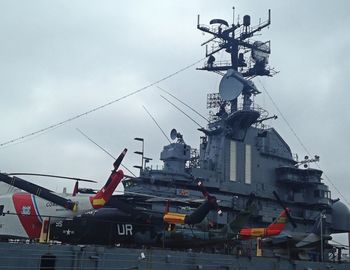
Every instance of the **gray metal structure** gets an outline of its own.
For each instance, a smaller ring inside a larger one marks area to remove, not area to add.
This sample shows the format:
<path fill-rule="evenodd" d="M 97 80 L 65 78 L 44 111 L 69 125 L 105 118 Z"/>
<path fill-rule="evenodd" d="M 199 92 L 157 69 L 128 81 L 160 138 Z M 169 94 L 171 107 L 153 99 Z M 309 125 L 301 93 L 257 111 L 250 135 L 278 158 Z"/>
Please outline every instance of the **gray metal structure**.
<path fill-rule="evenodd" d="M 337 200 L 332 199 L 328 186 L 322 182 L 322 170 L 311 168 L 311 163 L 319 160 L 318 156 L 300 161 L 295 159 L 289 146 L 275 129 L 264 125 L 264 121 L 271 118 L 265 110 L 253 102 L 252 97 L 260 93 L 250 79 L 257 76 L 273 75 L 273 70 L 268 66 L 269 42 L 249 41 L 254 34 L 270 24 L 270 11 L 268 20 L 255 27 L 250 27 L 250 19 L 248 15 L 244 16 L 243 24 L 234 24 L 230 27 L 226 21 L 219 19 L 212 20 L 210 27 L 198 23 L 198 29 L 214 36 L 206 43 L 215 41 L 211 51 L 207 51 L 208 60 L 201 69 L 219 73 L 227 71 L 223 79 L 230 76 L 245 85 L 238 95 L 236 89 L 231 89 L 234 99 L 228 100 L 227 87 L 219 93 L 209 94 L 207 107 L 218 111 L 212 114 L 208 126 L 200 129 L 203 133 L 198 151 L 185 143 L 185 135 L 172 131 L 172 143 L 164 147 L 159 158 L 165 163 L 161 170 L 145 166 L 141 168 L 140 177 L 128 180 L 125 184 L 125 191 L 146 193 L 157 196 L 180 198 L 191 198 L 201 196 L 193 180 L 199 178 L 203 180 L 207 188 L 221 201 L 221 205 L 227 210 L 223 217 L 215 217 L 218 223 L 226 224 L 233 216 L 236 211 L 240 211 L 245 204 L 250 193 L 256 193 L 259 208 L 252 224 L 256 226 L 269 224 L 282 209 L 273 195 L 273 190 L 277 192 L 290 209 L 300 231 L 309 231 L 321 211 L 326 213 L 326 227 L 329 233 L 350 232 L 350 212 L 346 205 Z M 229 53 L 231 61 L 216 63 L 213 55 L 222 49 Z M 159 207 L 154 203 L 153 208 Z M 180 135 L 174 137 L 175 132 Z M 225 98 L 220 97 L 224 93 Z M 233 87 L 238 85 L 233 83 Z"/>
<path fill-rule="evenodd" d="M 237 256 L 217 254 L 201 253 L 189 251 L 179 251 L 148 249 L 139 249 L 113 248 L 93 246 L 45 245 L 16 243 L 0 243 L 0 269 L 37 269 L 56 270 L 70 269 L 74 270 L 78 269 L 111 270 L 153 269 L 162 270 L 166 269 L 173 270 L 183 269 L 190 270 L 199 269 L 212 270 L 231 269 L 229 270 L 258 269 L 268 269 L 291 270 L 320 269 L 345 270 L 349 269 L 349 264 L 345 263 L 341 264 L 329 262 L 322 264 L 318 262 L 292 261 L 281 258 Z"/>
<path fill-rule="evenodd" d="M 260 93 L 252 81 L 255 76 L 271 76 L 275 73 L 274 69 L 268 66 L 268 57 L 270 53 L 270 42 L 253 41 L 252 37 L 270 24 L 272 15 L 269 11 L 267 20 L 254 27 L 250 26 L 250 16 L 243 16 L 243 22 L 230 25 L 222 19 L 212 19 L 209 26 L 200 24 L 198 16 L 198 29 L 214 36 L 202 44 L 206 46 L 206 55 L 208 59 L 200 70 L 210 71 L 223 75 L 220 85 L 219 93 L 208 94 L 207 108 L 212 109 L 208 126 L 199 130 L 203 132 L 200 143 L 199 150 L 193 149 L 185 143 L 185 135 L 174 136 L 177 132 L 172 131 L 171 135 L 172 143 L 164 147 L 159 158 L 165 163 L 161 170 L 146 166 L 142 167 L 140 177 L 128 180 L 125 186 L 126 191 L 145 193 L 155 196 L 182 198 L 200 198 L 201 194 L 196 187 L 194 179 L 200 178 L 211 193 L 218 198 L 225 215 L 220 216 L 213 212 L 209 218 L 219 225 L 225 224 L 234 218 L 237 213 L 243 209 L 251 193 L 256 194 L 257 210 L 247 226 L 258 227 L 266 226 L 276 218 L 281 210 L 281 206 L 273 195 L 275 190 L 290 210 L 294 220 L 298 224 L 297 228 L 287 225 L 287 230 L 298 232 L 310 232 L 321 212 L 325 215 L 323 222 L 323 232 L 328 234 L 350 232 L 350 212 L 346 205 L 336 199 L 332 199 L 328 186 L 322 182 L 322 170 L 312 168 L 312 163 L 319 161 L 319 156 L 298 161 L 293 155 L 291 149 L 279 133 L 274 128 L 263 125 L 265 121 L 276 116 L 269 117 L 268 112 L 253 102 L 253 97 Z M 222 50 L 229 54 L 230 59 L 226 61 L 216 62 L 214 54 Z M 165 207 L 163 202 L 151 204 L 153 209 L 161 211 Z M 176 204 L 171 211 L 180 211 Z"/>

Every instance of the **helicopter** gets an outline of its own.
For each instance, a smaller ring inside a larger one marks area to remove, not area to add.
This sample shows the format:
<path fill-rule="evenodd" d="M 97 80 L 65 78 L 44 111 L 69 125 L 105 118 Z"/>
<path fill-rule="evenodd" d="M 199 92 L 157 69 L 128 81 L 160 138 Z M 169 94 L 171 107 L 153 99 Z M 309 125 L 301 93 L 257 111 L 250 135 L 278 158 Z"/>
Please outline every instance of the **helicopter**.
<path fill-rule="evenodd" d="M 281 256 L 285 256 L 292 257 L 297 259 L 306 260 L 310 260 L 311 258 L 309 254 L 312 254 L 312 251 L 316 251 L 321 249 L 321 245 L 324 248 L 330 248 L 334 247 L 327 242 L 333 238 L 324 232 L 322 228 L 323 216 L 321 212 L 321 215 L 315 219 L 314 225 L 310 232 L 300 232 L 290 231 L 286 230 L 275 236 L 262 239 L 262 248 L 269 249 Z"/>
<path fill-rule="evenodd" d="M 228 242 L 233 243 L 239 240 L 246 240 L 250 238 L 260 237 L 262 235 L 251 233 L 259 229 L 255 228 L 243 228 L 255 209 L 253 202 L 255 197 L 252 193 L 248 200 L 246 207 L 230 222 L 222 228 L 217 230 L 211 229 L 207 227 L 203 223 L 204 219 L 210 211 L 215 209 L 220 216 L 222 212 L 217 203 L 216 198 L 207 192 L 202 182 L 198 181 L 198 186 L 206 199 L 204 203 L 197 208 L 189 215 L 171 212 L 168 211 L 168 204 L 164 213 L 155 212 L 147 209 L 142 210 L 132 206 L 125 196 L 121 196 L 112 204 L 116 207 L 106 207 L 99 209 L 89 211 L 72 219 L 61 220 L 50 226 L 50 235 L 51 239 L 65 243 L 76 244 L 91 244 L 137 246 L 143 245 L 150 246 L 158 246 L 172 248 L 191 248 L 209 246 Z M 259 228 L 267 232 L 265 236 L 270 235 L 276 235 L 281 232 L 284 227 L 286 220 L 286 214 L 288 210 L 284 210 L 281 214 L 268 228 Z"/>
<path fill-rule="evenodd" d="M 70 219 L 61 220 L 50 226 L 50 239 L 65 243 L 78 244 L 91 244 L 112 245 L 116 244 L 135 245 L 145 245 L 158 246 L 162 245 L 164 233 L 166 231 L 174 231 L 179 224 L 191 226 L 201 223 L 211 210 L 216 210 L 220 216 L 222 212 L 215 197 L 210 195 L 205 189 L 202 182 L 198 182 L 198 186 L 202 192 L 205 198 L 204 202 L 190 214 L 182 214 L 169 211 L 169 201 L 168 199 L 163 213 L 133 206 L 128 197 L 124 196 L 115 196 L 111 206 L 89 211 Z"/>
<path fill-rule="evenodd" d="M 224 244 L 233 247 L 240 244 L 243 241 L 266 237 L 270 233 L 277 235 L 282 232 L 286 221 L 284 217 L 286 212 L 285 210 L 282 211 L 279 217 L 266 228 L 248 228 L 244 226 L 252 214 L 249 209 L 249 204 L 245 210 L 240 213 L 226 225 L 219 229 L 213 229 L 203 230 L 199 228 L 183 228 L 179 230 L 167 232 L 165 235 L 166 241 L 166 247 L 186 247 L 190 248 L 197 247 L 213 247 Z"/>
<path fill-rule="evenodd" d="M 239 246 L 242 241 L 254 239 L 264 239 L 269 237 L 278 236 L 283 233 L 287 221 L 291 222 L 292 225 L 295 229 L 296 225 L 290 214 L 290 211 L 279 198 L 276 192 L 273 192 L 283 209 L 279 216 L 270 224 L 264 228 L 245 227 L 256 208 L 254 202 L 255 194 L 251 193 L 247 202 L 245 209 L 238 213 L 234 219 L 220 229 L 212 230 L 200 228 L 190 228 L 190 230 L 184 228 L 180 231 L 167 232 L 165 237 L 169 239 L 166 242 L 168 247 L 202 247 L 222 245 L 223 243 L 228 246 Z"/>
<path fill-rule="evenodd" d="M 327 242 L 333 238 L 326 232 L 325 224 L 323 224 L 324 214 L 322 211 L 319 216 L 314 219 L 314 224 L 310 232 L 302 232 L 286 229 L 283 228 L 278 234 L 273 234 L 272 230 L 269 234 L 267 231 L 259 230 L 254 232 L 257 236 L 260 235 L 261 239 L 261 248 L 272 251 L 273 253 L 283 257 L 290 258 L 290 257 L 302 260 L 310 260 L 311 258 L 309 254 L 313 254 L 313 252 L 318 251 L 322 248 L 330 248 L 334 247 Z M 276 191 L 272 191 L 278 203 L 285 209 L 285 216 L 281 219 L 288 219 L 294 229 L 297 227 L 293 217 L 290 214 L 290 212 L 284 203 L 280 198 Z"/>
<path fill-rule="evenodd" d="M 68 217 L 73 217 L 93 209 L 98 209 L 104 206 L 108 202 L 116 188 L 124 176 L 123 171 L 118 169 L 127 151 L 125 148 L 113 164 L 113 169 L 106 183 L 97 193 L 92 195 L 82 194 L 76 194 L 77 184 L 72 195 L 62 194 L 58 194 L 50 190 L 27 181 L 21 178 L 4 173 L 0 173 L 0 181 L 16 188 L 11 193 L 5 194 L 0 196 L 0 235 L 2 239 L 17 238 L 38 239 L 42 231 L 42 227 L 49 224 Z"/>

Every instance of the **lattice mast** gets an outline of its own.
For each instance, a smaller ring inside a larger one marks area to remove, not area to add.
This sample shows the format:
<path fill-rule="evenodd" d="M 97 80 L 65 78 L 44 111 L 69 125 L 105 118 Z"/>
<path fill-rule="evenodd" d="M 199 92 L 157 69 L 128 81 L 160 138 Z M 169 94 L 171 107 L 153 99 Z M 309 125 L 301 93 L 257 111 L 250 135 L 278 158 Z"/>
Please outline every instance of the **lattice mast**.
<path fill-rule="evenodd" d="M 200 16 L 198 16 L 197 28 L 203 32 L 207 33 L 214 36 L 200 45 L 206 46 L 206 57 L 208 57 L 203 67 L 197 69 L 215 72 L 224 75 L 224 72 L 232 70 L 239 76 L 242 77 L 242 83 L 256 76 L 271 76 L 276 72 L 268 66 L 268 59 L 270 52 L 270 41 L 263 42 L 252 39 L 260 31 L 271 24 L 271 10 L 268 11 L 268 19 L 255 26 L 251 26 L 251 20 L 249 15 L 243 16 L 243 23 L 238 19 L 236 25 L 234 22 L 234 14 L 235 10 L 233 7 L 233 21 L 231 26 L 224 19 L 213 19 L 209 22 L 210 26 L 200 24 Z M 253 84 L 248 81 L 252 86 L 243 88 L 242 95 L 246 101 L 250 100 L 251 95 L 260 93 Z M 223 50 L 230 55 L 230 59 L 226 61 L 217 61 L 214 55 Z M 231 100 L 225 100 L 230 102 L 231 106 L 231 112 L 237 110 L 237 97 Z"/>

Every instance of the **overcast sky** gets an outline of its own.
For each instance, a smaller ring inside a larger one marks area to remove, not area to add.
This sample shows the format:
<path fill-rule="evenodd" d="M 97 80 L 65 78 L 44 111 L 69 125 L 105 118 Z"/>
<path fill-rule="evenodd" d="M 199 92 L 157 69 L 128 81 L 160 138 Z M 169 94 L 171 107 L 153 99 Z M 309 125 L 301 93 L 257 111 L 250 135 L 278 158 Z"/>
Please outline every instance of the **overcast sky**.
<path fill-rule="evenodd" d="M 262 82 L 289 123 L 312 155 L 316 154 L 321 157 L 320 167 L 350 202 L 349 129 L 350 112 L 348 79 L 350 58 L 346 50 L 350 42 L 349 28 L 350 22 L 348 1 L 252 1 L 90 1 L 0 1 L 0 114 L 1 124 L 0 143 L 31 133 L 116 99 L 164 77 L 204 57 L 204 48 L 199 45 L 209 37 L 196 29 L 197 14 L 201 14 L 201 23 L 208 23 L 210 19 L 219 18 L 232 22 L 232 5 L 236 6 L 236 17 L 251 14 L 253 25 L 267 18 L 267 10 L 272 9 L 272 25 L 262 33 L 261 40 L 271 39 L 272 45 L 270 64 L 281 72 L 273 78 L 262 78 Z M 79 128 L 116 157 L 126 146 L 129 150 L 124 164 L 130 168 L 139 163 L 139 157 L 133 154 L 141 146 L 132 138 L 143 137 L 146 143 L 146 155 L 154 159 L 153 165 L 160 164 L 159 153 L 167 141 L 143 109 L 143 104 L 152 113 L 167 134 L 174 128 L 183 133 L 185 142 L 198 149 L 200 132 L 196 131 L 197 126 L 163 100 L 158 89 L 154 87 L 39 136 L 34 136 L 0 148 L 0 170 L 4 172 L 40 172 L 97 179 L 100 187 L 109 175 L 113 160 L 75 130 Z M 194 70 L 203 64 L 199 64 L 159 84 L 206 116 L 206 95 L 210 92 L 218 92 L 219 75 Z M 270 122 L 290 145 L 293 152 L 303 157 L 306 153 L 281 117 L 277 121 Z M 254 81 L 263 93 L 255 100 L 273 114 L 279 114 L 258 81 Z M 71 190 L 74 184 L 53 180 L 36 182 L 58 191 L 65 185 Z M 333 198 L 340 197 L 328 181 L 324 182 L 330 186 Z M 206 124 L 200 118 L 193 115 L 202 125 Z"/>

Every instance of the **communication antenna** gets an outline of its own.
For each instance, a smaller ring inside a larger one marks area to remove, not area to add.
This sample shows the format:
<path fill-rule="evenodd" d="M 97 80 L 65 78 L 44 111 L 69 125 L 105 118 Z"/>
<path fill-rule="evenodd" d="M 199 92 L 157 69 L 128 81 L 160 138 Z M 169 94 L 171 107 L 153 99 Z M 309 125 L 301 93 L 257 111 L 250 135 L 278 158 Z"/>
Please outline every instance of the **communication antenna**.
<path fill-rule="evenodd" d="M 234 24 L 235 16 L 235 8 L 233 5 L 232 10 L 232 21 Z"/>
<path fill-rule="evenodd" d="M 86 138 L 91 142 L 94 144 L 104 152 L 115 160 L 117 159 L 105 149 L 94 141 L 82 131 L 78 128 L 76 130 L 82 135 Z M 137 177 L 134 173 L 125 166 L 122 164 L 120 165 L 135 177 Z"/>
<path fill-rule="evenodd" d="M 193 122 L 201 128 L 203 128 L 202 125 L 201 125 L 186 113 L 173 103 L 163 96 L 161 94 L 160 96 L 173 106 L 182 113 Z"/>
<path fill-rule="evenodd" d="M 157 126 L 164 136 L 169 143 L 170 145 L 171 143 L 171 142 L 163 130 L 155 119 L 152 115 L 143 104 L 143 107 L 144 109 L 151 118 L 153 121 Z"/>
<path fill-rule="evenodd" d="M 164 88 L 157 86 L 157 88 L 166 93 L 178 101 L 185 106 L 191 110 L 199 116 L 208 122 L 210 121 L 196 110 L 192 108 L 192 107 L 188 105 L 183 101 L 178 98 L 174 95 L 170 93 L 171 92 L 165 90 Z"/>
<path fill-rule="evenodd" d="M 314 163 L 319 162 L 320 158 L 320 156 L 316 155 L 315 154 L 314 158 L 308 158 L 310 157 L 306 155 L 303 160 L 295 164 L 295 167 L 300 167 L 298 166 L 303 165 L 305 169 L 306 168 L 309 168 L 310 164 L 310 163 Z"/>
<path fill-rule="evenodd" d="M 255 36 L 263 29 L 269 26 L 271 22 L 271 10 L 268 11 L 268 19 L 263 22 L 259 22 L 256 26 L 251 26 L 251 19 L 249 15 L 243 15 L 243 23 L 240 23 L 239 16 L 237 16 L 237 22 L 235 22 L 236 18 L 235 13 L 235 7 L 232 8 L 232 23 L 230 26 L 225 20 L 219 19 L 214 19 L 209 22 L 209 25 L 200 24 L 198 19 L 197 28 L 204 33 L 212 35 L 208 40 L 202 43 L 202 46 L 206 46 L 205 56 L 208 58 L 203 67 L 196 69 L 210 71 L 220 73 L 231 69 L 241 73 L 243 77 L 268 76 L 274 75 L 276 73 L 273 68 L 272 68 L 267 65 L 270 52 L 270 41 L 265 42 L 257 41 L 253 42 L 251 38 Z M 229 59 L 217 62 L 214 55 L 222 50 L 229 54 Z M 248 52 L 252 52 L 249 56 Z"/>

